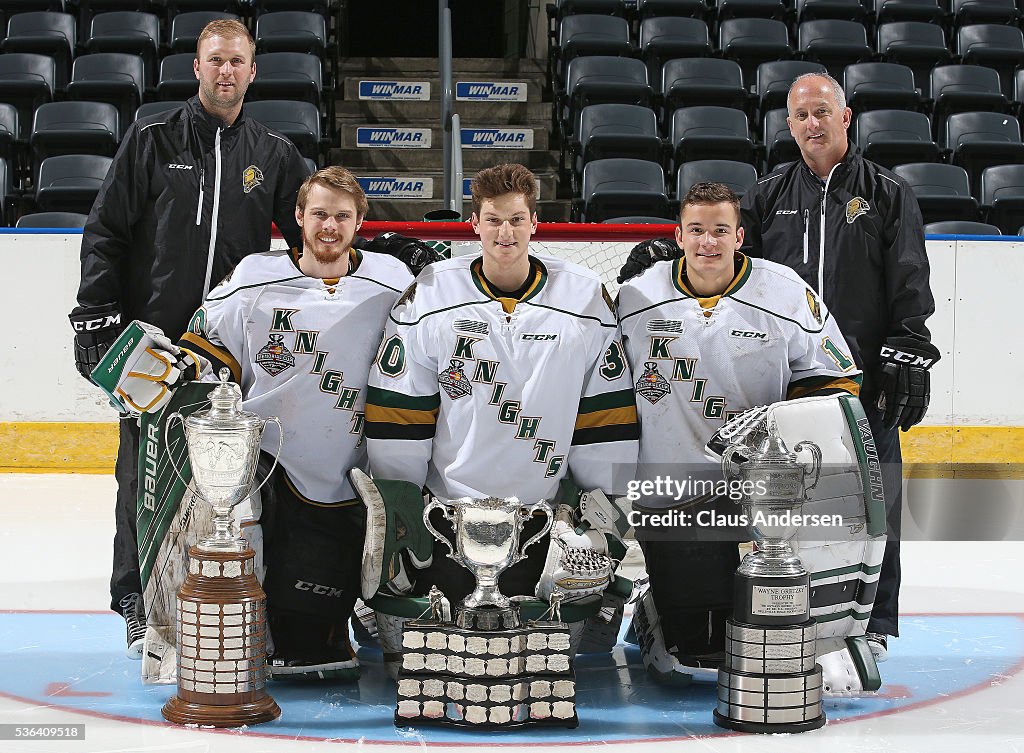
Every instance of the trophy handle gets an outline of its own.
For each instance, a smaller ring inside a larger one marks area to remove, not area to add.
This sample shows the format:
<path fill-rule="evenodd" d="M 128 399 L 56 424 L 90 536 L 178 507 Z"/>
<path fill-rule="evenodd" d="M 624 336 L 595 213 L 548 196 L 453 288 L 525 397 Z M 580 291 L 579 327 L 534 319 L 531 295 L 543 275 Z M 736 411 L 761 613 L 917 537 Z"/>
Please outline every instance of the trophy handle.
<path fill-rule="evenodd" d="M 546 522 L 540 531 L 525 542 L 521 549 L 517 552 L 516 557 L 510 564 L 510 566 L 526 558 L 526 551 L 530 546 L 538 541 L 551 530 L 553 522 L 553 513 L 551 507 L 548 502 L 541 500 L 528 507 L 520 507 L 519 512 L 524 522 L 530 518 L 537 511 L 543 511 L 545 514 Z"/>
<path fill-rule="evenodd" d="M 737 444 L 730 444 L 723 453 L 721 459 L 721 467 L 724 475 L 727 480 L 734 479 L 739 475 L 740 469 L 740 464 L 733 462 L 733 456 L 741 450 L 741 445 Z"/>
<path fill-rule="evenodd" d="M 801 441 L 794 447 L 794 452 L 797 453 L 804 449 L 808 450 L 812 456 L 812 461 L 808 464 L 811 469 L 804 472 L 805 478 L 813 473 L 814 477 L 813 483 L 809 486 L 805 487 L 805 492 L 813 490 L 819 481 L 822 461 L 822 454 L 819 446 L 813 442 L 807 441 Z"/>
<path fill-rule="evenodd" d="M 263 432 L 268 424 L 272 423 L 276 425 L 279 436 L 279 446 L 271 467 L 264 478 L 256 488 L 247 492 L 246 496 L 250 497 L 256 494 L 270 479 L 278 463 L 283 447 L 283 427 L 280 420 L 277 416 L 269 416 L 263 423 Z"/>
<path fill-rule="evenodd" d="M 452 517 L 450 508 L 438 499 L 432 497 L 430 501 L 425 505 L 423 515 L 423 522 L 428 531 L 440 542 L 447 546 L 449 552 L 446 556 L 461 564 L 463 564 L 455 554 L 455 549 L 451 541 L 434 528 L 429 519 L 431 512 L 435 509 L 440 509 L 442 513 L 447 520 L 451 521 Z"/>
<path fill-rule="evenodd" d="M 163 435 L 163 441 L 169 464 L 177 477 L 187 490 L 188 486 L 188 482 L 183 477 L 173 458 L 168 438 L 172 422 L 176 419 L 181 423 L 184 432 L 184 418 L 180 412 L 176 411 L 171 414 L 168 417 Z M 186 443 L 186 454 L 187 452 L 187 441 Z"/>

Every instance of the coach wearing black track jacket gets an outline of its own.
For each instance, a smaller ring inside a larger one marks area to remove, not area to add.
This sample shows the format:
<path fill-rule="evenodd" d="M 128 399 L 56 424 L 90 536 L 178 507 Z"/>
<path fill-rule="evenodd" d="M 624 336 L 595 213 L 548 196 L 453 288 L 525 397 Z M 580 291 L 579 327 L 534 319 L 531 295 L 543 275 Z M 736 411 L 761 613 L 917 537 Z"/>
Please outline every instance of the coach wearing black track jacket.
<path fill-rule="evenodd" d="M 788 124 L 803 157 L 763 177 L 741 200 L 742 224 L 747 232 L 742 252 L 790 266 L 817 292 L 833 313 L 864 376 L 861 394 L 883 468 L 889 538 L 886 545 L 873 612 L 867 626 L 869 644 L 879 660 L 886 658 L 886 635 L 898 635 L 899 553 L 902 474 L 899 429 L 907 430 L 922 419 L 929 403 L 929 368 L 940 358 L 924 322 L 934 311 L 921 215 L 914 193 L 903 179 L 864 158 L 846 137 L 852 114 L 838 81 L 820 74 L 807 74 L 796 79 L 788 92 Z"/>
<path fill-rule="evenodd" d="M 295 218 L 296 195 L 309 170 L 296 148 L 287 138 L 246 117 L 242 111 L 243 96 L 255 75 L 255 45 L 247 29 L 237 21 L 216 21 L 206 25 L 199 38 L 194 68 L 200 91 L 183 108 L 140 119 L 129 128 L 94 203 L 83 234 L 78 305 L 69 317 L 75 330 L 75 365 L 86 378 L 122 329 L 135 318 L 157 325 L 173 341 L 177 341 L 206 295 L 245 255 L 269 250 L 273 220 L 291 246 L 301 245 L 301 233 Z M 138 428 L 135 418 L 122 417 L 115 475 L 118 485 L 110 607 L 126 618 L 130 656 L 141 657 L 145 618 L 141 597 L 136 521 Z"/>

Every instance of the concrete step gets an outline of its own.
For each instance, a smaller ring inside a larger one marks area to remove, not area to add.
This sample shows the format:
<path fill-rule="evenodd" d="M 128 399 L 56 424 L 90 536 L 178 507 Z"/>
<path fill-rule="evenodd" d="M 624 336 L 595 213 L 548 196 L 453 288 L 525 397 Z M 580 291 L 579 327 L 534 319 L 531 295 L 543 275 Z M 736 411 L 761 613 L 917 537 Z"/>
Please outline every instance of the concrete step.
<path fill-rule="evenodd" d="M 343 75 L 384 74 L 389 77 L 398 75 L 404 78 L 411 78 L 417 74 L 428 74 L 436 77 L 438 70 L 438 59 L 434 57 L 351 57 L 341 60 L 341 71 Z M 524 58 L 515 59 L 493 58 L 454 58 L 453 63 L 453 75 L 457 77 L 467 74 L 509 78 L 522 75 L 546 75 L 546 62 L 540 59 Z"/>
<path fill-rule="evenodd" d="M 346 121 L 357 121 L 364 123 L 404 124 L 437 121 L 440 116 L 440 107 L 437 101 L 393 101 L 347 100 L 336 104 L 336 116 L 339 123 Z M 455 103 L 455 111 L 459 113 L 463 125 L 472 124 L 485 126 L 504 125 L 531 125 L 544 128 L 549 126 L 552 115 L 552 104 L 544 102 L 469 102 L 461 101 Z"/>
<path fill-rule="evenodd" d="M 371 201 L 384 198 L 407 201 L 419 199 L 443 199 L 443 172 L 439 170 L 424 170 L 410 171 L 362 169 L 355 171 Z M 558 178 L 554 172 L 535 172 L 538 181 L 539 199 L 546 200 L 557 198 Z M 468 184 L 471 174 L 464 177 L 465 187 L 464 195 L 468 195 Z M 388 194 L 401 194 L 400 198 Z"/>
<path fill-rule="evenodd" d="M 332 148 L 329 153 L 329 164 L 344 166 L 356 172 L 367 170 L 398 170 L 404 172 L 426 170 L 439 171 L 443 169 L 440 142 L 437 149 Z M 535 171 L 555 171 L 558 166 L 558 153 L 542 150 L 468 149 L 463 151 L 463 166 L 467 176 L 480 169 L 503 163 L 519 163 Z"/>
<path fill-rule="evenodd" d="M 435 70 L 424 75 L 400 74 L 392 78 L 362 75 L 347 75 L 342 82 L 345 100 L 367 100 L 412 102 L 423 101 L 439 102 L 441 90 L 440 77 Z M 545 79 L 544 75 L 531 75 L 499 80 L 478 76 L 456 76 L 453 82 L 456 99 L 471 101 L 540 101 Z"/>
<path fill-rule="evenodd" d="M 441 199 L 427 200 L 394 200 L 371 198 L 367 219 L 377 221 L 420 221 L 427 212 L 443 208 Z M 568 200 L 554 200 L 550 201 L 540 200 L 537 206 L 538 220 L 542 222 L 567 222 L 569 218 L 570 204 Z M 471 202 L 467 200 L 463 204 L 462 217 L 468 219 L 472 212 Z"/>
<path fill-rule="evenodd" d="M 442 143 L 442 131 L 436 123 L 422 122 L 395 127 L 380 125 L 341 123 L 341 148 L 358 148 L 393 151 L 409 151 L 436 148 L 440 154 Z M 493 152 L 495 146 L 471 147 L 467 144 L 495 144 L 522 145 L 522 150 L 547 150 L 549 145 L 549 129 L 542 127 L 520 126 L 506 126 L 486 128 L 463 127 L 463 153 L 482 149 Z M 359 146 L 362 144 L 374 144 L 374 146 Z"/>

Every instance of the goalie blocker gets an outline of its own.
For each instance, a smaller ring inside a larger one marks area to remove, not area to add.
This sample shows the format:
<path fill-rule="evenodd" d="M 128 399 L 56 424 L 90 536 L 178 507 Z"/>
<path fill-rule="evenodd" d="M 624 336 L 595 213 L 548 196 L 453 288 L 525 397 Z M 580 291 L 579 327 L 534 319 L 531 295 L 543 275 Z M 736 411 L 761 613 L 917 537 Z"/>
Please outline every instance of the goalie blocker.
<path fill-rule="evenodd" d="M 885 542 L 885 509 L 881 470 L 868 421 L 857 397 L 841 394 L 798 399 L 755 408 L 730 421 L 711 437 L 706 446 L 708 457 L 717 462 L 729 446 L 755 448 L 764 437 L 767 425 L 774 424 L 789 447 L 801 441 L 815 442 L 823 453 L 821 478 L 804 503 L 802 513 L 808 516 L 841 516 L 842 527 L 802 527 L 794 539 L 794 548 L 811 577 L 811 615 L 818 624 L 816 659 L 823 667 L 826 692 L 832 695 L 854 695 L 877 689 L 881 683 L 877 667 L 863 636 L 873 606 Z M 665 644 L 663 618 L 657 614 L 649 592 L 638 609 L 645 617 L 633 620 L 645 665 L 658 677 L 683 684 L 693 679 L 715 680 L 714 666 L 698 672 L 680 664 Z M 658 601 L 673 595 L 658 593 Z M 734 461 L 744 462 L 741 454 Z"/>

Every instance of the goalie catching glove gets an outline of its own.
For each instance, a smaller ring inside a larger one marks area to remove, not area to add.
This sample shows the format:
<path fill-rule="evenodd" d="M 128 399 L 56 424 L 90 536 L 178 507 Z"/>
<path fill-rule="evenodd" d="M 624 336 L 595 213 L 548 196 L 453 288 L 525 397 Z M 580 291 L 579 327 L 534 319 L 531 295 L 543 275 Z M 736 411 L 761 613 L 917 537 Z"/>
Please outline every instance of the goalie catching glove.
<path fill-rule="evenodd" d="M 427 265 L 444 259 L 439 253 L 424 242 L 414 238 L 403 236 L 393 232 L 387 232 L 379 235 L 369 242 L 358 238 L 357 247 L 362 250 L 374 253 L 383 253 L 394 257 L 406 264 L 412 274 L 417 276 Z"/>
<path fill-rule="evenodd" d="M 683 256 L 683 252 L 673 239 L 663 238 L 656 238 L 643 241 L 635 246 L 629 253 L 627 260 L 620 270 L 616 281 L 621 284 L 645 271 L 658 261 L 673 260 Z"/>
<path fill-rule="evenodd" d="M 889 431 L 898 427 L 905 432 L 921 421 L 926 413 L 930 399 L 930 376 L 928 370 L 941 358 L 938 349 L 931 343 L 908 337 L 892 337 L 887 340 L 880 352 L 880 381 L 876 406 L 883 411 L 883 424 Z"/>
<path fill-rule="evenodd" d="M 180 348 L 171 342 L 160 329 L 143 322 L 133 321 L 110 346 L 108 351 L 92 372 L 91 379 L 109 396 L 116 407 L 123 412 L 135 414 L 159 411 L 169 400 L 173 389 L 184 382 L 196 380 L 210 362 L 189 350 Z"/>

